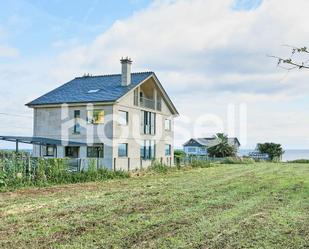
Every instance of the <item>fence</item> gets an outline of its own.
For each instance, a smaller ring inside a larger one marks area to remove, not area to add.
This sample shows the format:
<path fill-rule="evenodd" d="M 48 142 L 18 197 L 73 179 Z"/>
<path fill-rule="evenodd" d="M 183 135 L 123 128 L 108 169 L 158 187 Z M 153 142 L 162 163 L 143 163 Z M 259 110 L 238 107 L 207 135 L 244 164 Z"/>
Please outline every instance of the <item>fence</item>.
<path fill-rule="evenodd" d="M 76 172 L 81 171 L 85 171 L 89 169 L 90 167 L 98 169 L 101 168 L 106 168 L 104 159 L 100 158 L 76 158 L 74 159 L 68 159 L 69 171 Z"/>
<path fill-rule="evenodd" d="M 200 156 L 202 155 L 194 155 L 190 156 L 187 156 L 183 157 L 175 156 L 174 159 L 175 164 L 179 166 L 188 165 L 192 164 L 193 161 L 203 161 L 216 162 L 220 162 L 224 160 L 226 158 L 216 158 L 210 157 L 206 155 Z"/>
<path fill-rule="evenodd" d="M 5 157 L 0 157 L 0 187 L 7 186 L 31 185 L 37 183 L 41 183 L 51 181 L 56 182 L 60 182 L 64 180 L 69 173 L 68 169 L 68 164 L 66 160 L 62 159 L 51 159 L 33 158 L 29 156 L 18 154 L 20 155 L 13 155 Z"/>
<path fill-rule="evenodd" d="M 143 169 L 150 167 L 155 161 L 168 166 L 172 166 L 173 165 L 172 158 L 170 157 L 164 157 L 153 159 L 144 159 L 139 157 L 137 158 L 123 157 L 125 158 L 114 158 L 113 161 L 113 169 L 128 171 L 132 170 Z"/>
<path fill-rule="evenodd" d="M 79 172 L 72 173 L 72 162 L 75 168 L 76 162 L 69 159 L 52 158 L 48 159 L 40 158 L 23 157 L 17 156 L 13 156 L 9 158 L 0 158 L 0 189 L 5 188 L 14 188 L 22 186 L 44 186 L 48 184 L 75 183 L 80 182 L 98 181 L 119 178 L 125 178 L 130 177 L 128 173 L 121 171 L 113 171 L 102 168 L 99 161 L 90 159 L 84 162 L 80 160 L 79 168 L 74 170 Z M 88 170 L 82 170 L 83 165 L 88 164 L 87 166 Z"/>

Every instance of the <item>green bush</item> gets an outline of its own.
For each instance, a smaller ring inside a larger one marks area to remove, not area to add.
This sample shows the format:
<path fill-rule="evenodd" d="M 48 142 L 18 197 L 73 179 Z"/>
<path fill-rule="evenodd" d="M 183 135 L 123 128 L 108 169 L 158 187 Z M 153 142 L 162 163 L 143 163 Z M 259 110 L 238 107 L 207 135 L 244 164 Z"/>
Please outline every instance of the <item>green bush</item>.
<path fill-rule="evenodd" d="M 7 185 L 6 182 L 7 177 L 5 172 L 1 171 L 0 172 L 0 188 L 3 187 L 5 187 Z"/>
<path fill-rule="evenodd" d="M 169 167 L 165 164 L 158 162 L 153 162 L 151 166 L 150 165 L 149 170 L 153 171 L 157 173 L 167 173 L 167 172 L 169 169 Z"/>
<path fill-rule="evenodd" d="M 44 186 L 54 184 L 76 183 L 80 182 L 101 181 L 109 179 L 127 178 L 130 176 L 128 172 L 118 171 L 111 171 L 105 168 L 101 168 L 97 169 L 96 161 L 90 161 L 88 170 L 79 172 L 69 172 L 69 166 L 68 159 L 53 158 L 49 159 L 38 158 L 22 157 L 12 153 L 12 156 L 8 158 L 4 158 L 0 159 L 0 190 L 9 189 L 13 189 L 25 186 Z"/>
<path fill-rule="evenodd" d="M 288 163 L 309 163 L 309 159 L 298 159 L 296 160 L 288 161 Z"/>
<path fill-rule="evenodd" d="M 179 167 L 182 160 L 184 160 L 185 156 L 186 158 L 186 153 L 184 151 L 180 150 L 174 150 L 174 158 L 176 166 Z"/>
<path fill-rule="evenodd" d="M 254 159 L 250 158 L 234 157 L 228 157 L 224 159 L 220 162 L 223 164 L 251 164 L 255 163 Z"/>
<path fill-rule="evenodd" d="M 5 150 L 0 150 L 0 158 L 7 158 L 15 156 L 20 157 L 29 157 L 30 155 L 30 153 L 26 151 L 20 151 L 16 153 L 15 151 Z"/>

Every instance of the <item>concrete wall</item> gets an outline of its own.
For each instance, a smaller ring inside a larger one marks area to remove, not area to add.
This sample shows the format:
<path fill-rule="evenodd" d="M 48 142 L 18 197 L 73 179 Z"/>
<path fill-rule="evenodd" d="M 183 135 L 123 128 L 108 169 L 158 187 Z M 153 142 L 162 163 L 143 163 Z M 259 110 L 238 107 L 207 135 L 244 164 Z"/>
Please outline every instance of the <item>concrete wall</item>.
<path fill-rule="evenodd" d="M 141 160 L 140 151 L 140 147 L 144 140 L 155 140 L 156 146 L 156 160 L 173 165 L 174 131 L 173 118 L 172 113 L 162 98 L 162 107 L 161 111 L 144 108 L 134 105 L 134 94 L 132 90 L 113 105 L 93 105 L 94 109 L 104 110 L 105 114 L 105 120 L 104 124 L 95 125 L 86 123 L 87 114 L 87 110 L 91 109 L 91 106 L 83 105 L 74 105 L 69 106 L 66 112 L 61 111 L 61 106 L 47 107 L 39 107 L 34 109 L 34 136 L 45 137 L 55 139 L 73 141 L 87 143 L 104 143 L 104 166 L 113 169 L 113 168 L 127 170 L 137 169 L 143 167 L 147 167 L 151 164 L 151 160 Z M 156 135 L 145 135 L 141 134 L 141 110 L 145 110 L 156 113 Z M 80 134 L 74 134 L 74 110 L 80 110 L 80 118 L 81 130 Z M 129 115 L 128 125 L 124 126 L 119 124 L 118 115 L 118 111 L 127 111 Z M 128 143 L 128 157 L 118 157 L 118 143 Z M 148 84 L 149 89 L 154 89 L 154 96 L 161 94 L 152 78 L 143 84 Z M 164 128 L 165 119 L 170 119 L 172 122 L 172 130 L 167 132 Z M 57 157 L 65 157 L 65 148 L 62 146 L 57 146 Z M 87 157 L 87 146 L 81 146 L 79 157 L 83 158 Z M 171 156 L 165 156 L 165 148 L 166 144 L 170 144 L 172 148 L 171 151 Z M 34 156 L 43 156 L 38 153 L 43 150 L 38 146 L 34 146 Z"/>
<path fill-rule="evenodd" d="M 79 142 L 93 144 L 104 144 L 104 166 L 112 169 L 112 163 L 113 159 L 112 150 L 112 142 L 109 142 L 113 139 L 112 115 L 113 108 L 112 105 L 76 105 L 68 107 L 67 111 L 61 111 L 61 106 L 49 107 L 42 107 L 34 108 L 34 136 L 50 138 L 54 139 Z M 105 120 L 104 124 L 98 124 L 96 125 L 87 123 L 87 111 L 93 109 L 104 110 L 105 116 Z M 81 125 L 81 130 L 80 134 L 74 134 L 74 123 L 75 125 L 74 114 L 74 110 L 80 110 L 80 118 L 79 122 Z M 45 149 L 44 145 L 40 150 L 40 146 L 34 145 L 33 152 L 34 156 L 43 156 Z M 65 156 L 65 150 L 64 146 L 57 146 L 57 157 L 61 158 Z M 87 157 L 87 146 L 81 146 L 79 152 L 79 157 L 83 158 Z"/>
<path fill-rule="evenodd" d="M 150 166 L 152 160 L 141 160 L 140 149 L 141 144 L 143 144 L 144 140 L 155 140 L 156 147 L 155 160 L 160 161 L 169 165 L 174 165 L 173 155 L 174 145 L 174 123 L 172 113 L 163 99 L 162 100 L 162 107 L 161 111 L 134 106 L 134 94 L 132 90 L 113 106 L 113 112 L 116 117 L 119 111 L 127 111 L 129 114 L 129 121 L 127 126 L 123 126 L 118 123 L 115 117 L 114 130 L 114 154 L 117 159 L 118 157 L 118 143 L 128 143 L 128 158 L 130 158 L 130 169 L 137 169 L 142 167 L 145 168 Z M 156 135 L 145 135 L 141 133 L 140 118 L 141 120 L 141 110 L 149 111 L 156 113 Z M 124 169 L 128 167 L 128 160 L 124 158 L 120 158 L 119 160 L 116 160 L 116 168 Z M 172 127 L 171 131 L 167 131 L 164 129 L 165 119 L 170 119 L 172 122 Z M 171 156 L 165 156 L 165 144 L 170 144 L 172 148 L 171 151 L 172 152 Z M 143 84 L 152 84 L 155 86 L 153 79 L 151 79 Z M 155 87 L 156 94 L 160 94 L 159 89 Z"/>

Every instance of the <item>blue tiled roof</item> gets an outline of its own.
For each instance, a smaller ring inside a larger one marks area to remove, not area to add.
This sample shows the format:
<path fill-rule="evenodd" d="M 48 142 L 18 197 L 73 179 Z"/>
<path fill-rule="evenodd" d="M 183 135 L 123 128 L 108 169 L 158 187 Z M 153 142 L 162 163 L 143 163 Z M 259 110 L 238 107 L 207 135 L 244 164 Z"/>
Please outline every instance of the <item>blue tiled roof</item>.
<path fill-rule="evenodd" d="M 115 101 L 125 94 L 137 85 L 143 81 L 150 76 L 154 72 L 143 72 L 139 73 L 131 73 L 132 78 L 130 86 L 121 86 L 121 74 L 114 75 L 92 76 L 78 77 L 67 83 L 44 95 L 38 98 L 27 104 L 28 106 L 35 105 L 57 104 L 66 103 L 75 103 L 98 102 L 111 102 Z M 92 89 L 93 93 L 89 93 Z"/>

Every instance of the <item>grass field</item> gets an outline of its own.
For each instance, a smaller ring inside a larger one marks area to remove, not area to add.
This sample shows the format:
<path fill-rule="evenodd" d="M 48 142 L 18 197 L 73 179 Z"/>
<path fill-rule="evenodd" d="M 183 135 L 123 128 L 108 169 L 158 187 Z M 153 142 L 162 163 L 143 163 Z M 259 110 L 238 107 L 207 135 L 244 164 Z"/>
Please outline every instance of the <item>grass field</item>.
<path fill-rule="evenodd" d="M 261 163 L 250 165 L 222 165 L 212 168 L 181 170 L 164 174 L 151 174 L 144 176 L 98 183 L 67 185 L 38 189 L 25 189 L 8 193 L 0 193 L 0 248 L 197 248 L 309 248 L 309 164 L 286 164 Z"/>

